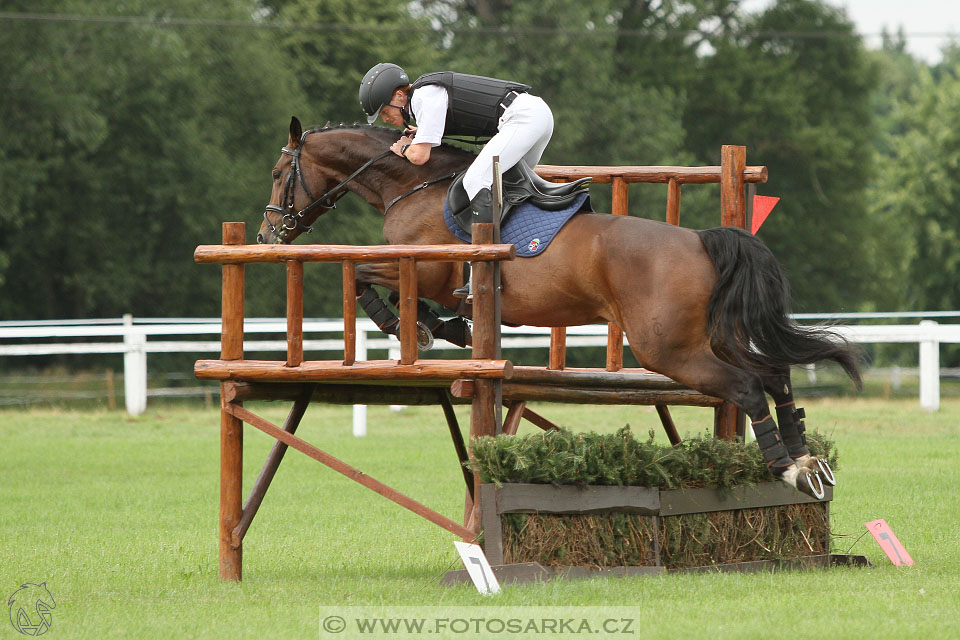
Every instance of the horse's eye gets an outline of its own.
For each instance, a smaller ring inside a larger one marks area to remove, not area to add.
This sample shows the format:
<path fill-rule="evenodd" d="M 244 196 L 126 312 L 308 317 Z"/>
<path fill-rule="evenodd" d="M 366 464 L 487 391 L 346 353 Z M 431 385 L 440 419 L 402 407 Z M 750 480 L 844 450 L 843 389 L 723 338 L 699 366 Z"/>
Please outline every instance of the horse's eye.
<path fill-rule="evenodd" d="M 275 181 L 280 179 L 281 174 L 282 173 L 278 170 L 274 170 L 272 174 Z"/>

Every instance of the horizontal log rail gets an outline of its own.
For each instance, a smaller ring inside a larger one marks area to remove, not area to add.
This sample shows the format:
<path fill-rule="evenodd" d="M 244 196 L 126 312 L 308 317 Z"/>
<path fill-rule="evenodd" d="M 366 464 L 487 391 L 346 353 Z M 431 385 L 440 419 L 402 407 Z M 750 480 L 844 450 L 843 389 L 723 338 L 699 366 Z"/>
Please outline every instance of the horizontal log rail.
<path fill-rule="evenodd" d="M 452 381 L 460 378 L 479 379 L 496 379 L 509 378 L 512 374 L 513 364 L 506 360 L 490 360 L 478 359 L 450 360 L 420 359 L 410 364 L 402 364 L 394 360 L 359 361 L 351 365 L 344 365 L 338 361 L 305 361 L 294 368 L 281 361 L 241 360 L 212 360 L 208 359 L 195 362 L 194 371 L 197 378 L 215 380 L 297 382 L 320 381 L 362 381 L 377 380 Z"/>
<path fill-rule="evenodd" d="M 206 264 L 281 263 L 291 261 L 327 263 L 349 261 L 368 264 L 399 261 L 404 258 L 411 258 L 416 261 L 445 262 L 473 262 L 511 260 L 516 256 L 515 246 L 506 244 L 485 245 L 376 245 L 368 246 L 332 245 L 199 245 L 194 252 L 195 263 Z"/>
<path fill-rule="evenodd" d="M 685 167 L 681 166 L 580 166 L 538 165 L 535 170 L 544 179 L 556 181 L 569 181 L 591 176 L 594 183 L 611 183 L 614 178 L 621 178 L 629 183 L 669 183 L 674 180 L 678 184 L 698 184 L 721 183 L 722 166 Z M 747 183 L 765 183 L 768 178 L 768 170 L 766 166 L 746 166 L 743 173 L 743 180 Z"/>

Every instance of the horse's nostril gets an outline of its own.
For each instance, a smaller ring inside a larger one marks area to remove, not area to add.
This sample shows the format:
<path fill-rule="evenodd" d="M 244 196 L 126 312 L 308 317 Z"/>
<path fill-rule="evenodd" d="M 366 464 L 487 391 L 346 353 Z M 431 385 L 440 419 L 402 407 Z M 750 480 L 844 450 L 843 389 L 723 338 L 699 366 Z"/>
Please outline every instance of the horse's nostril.
<path fill-rule="evenodd" d="M 258 233 L 257 236 L 257 243 L 259 244 L 263 244 L 264 242 L 263 235 L 260 233 Z"/>

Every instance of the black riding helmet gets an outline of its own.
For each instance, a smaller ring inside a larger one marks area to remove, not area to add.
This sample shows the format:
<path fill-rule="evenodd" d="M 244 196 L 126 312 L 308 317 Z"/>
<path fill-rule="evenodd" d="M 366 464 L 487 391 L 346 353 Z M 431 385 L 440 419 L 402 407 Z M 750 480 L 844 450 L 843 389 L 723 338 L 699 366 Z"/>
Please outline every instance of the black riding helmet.
<path fill-rule="evenodd" d="M 398 87 L 410 84 L 409 77 L 401 67 L 392 63 L 379 63 L 370 69 L 363 78 L 359 90 L 359 98 L 361 106 L 368 117 L 368 124 L 374 124 L 383 106 L 389 104 L 394 90 Z"/>

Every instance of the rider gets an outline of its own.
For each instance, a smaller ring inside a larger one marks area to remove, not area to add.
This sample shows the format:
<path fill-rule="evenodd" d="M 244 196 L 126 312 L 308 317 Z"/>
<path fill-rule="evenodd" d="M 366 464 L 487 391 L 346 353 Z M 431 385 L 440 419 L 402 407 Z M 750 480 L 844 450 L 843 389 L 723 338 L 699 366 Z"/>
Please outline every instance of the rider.
<path fill-rule="evenodd" d="M 537 165 L 552 135 L 554 122 L 551 110 L 542 99 L 529 93 L 531 87 L 520 83 L 447 71 L 424 74 L 412 83 L 403 68 L 391 63 L 379 63 L 370 69 L 363 78 L 359 91 L 360 103 L 371 125 L 379 118 L 385 123 L 405 127 L 403 136 L 390 147 L 393 152 L 419 166 L 429 161 L 432 147 L 440 145 L 444 135 L 491 137 L 464 175 L 462 183 L 470 202 L 474 222 L 492 222 L 492 158 L 499 155 L 501 171 L 505 172 L 523 159 L 530 168 Z M 458 297 L 469 297 L 472 280 L 453 293 Z M 411 126 L 411 115 L 416 124 Z"/>

